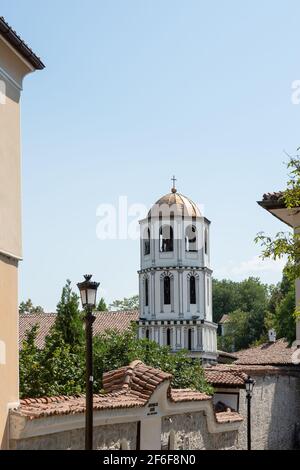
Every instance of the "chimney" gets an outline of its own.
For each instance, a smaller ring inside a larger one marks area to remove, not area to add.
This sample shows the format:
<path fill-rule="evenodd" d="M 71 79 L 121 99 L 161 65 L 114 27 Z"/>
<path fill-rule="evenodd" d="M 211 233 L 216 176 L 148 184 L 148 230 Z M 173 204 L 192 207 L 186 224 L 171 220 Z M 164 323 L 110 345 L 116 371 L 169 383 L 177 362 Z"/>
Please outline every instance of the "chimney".
<path fill-rule="evenodd" d="M 268 332 L 268 338 L 270 343 L 275 343 L 276 341 L 276 331 L 274 329 L 270 329 Z"/>

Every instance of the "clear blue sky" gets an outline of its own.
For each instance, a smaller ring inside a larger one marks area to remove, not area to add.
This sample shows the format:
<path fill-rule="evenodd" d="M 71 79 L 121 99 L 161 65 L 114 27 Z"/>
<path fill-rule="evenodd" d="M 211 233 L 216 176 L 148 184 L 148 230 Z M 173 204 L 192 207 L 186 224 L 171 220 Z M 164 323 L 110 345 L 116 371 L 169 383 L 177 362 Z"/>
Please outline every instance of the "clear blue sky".
<path fill-rule="evenodd" d="M 67 278 L 77 283 L 85 272 L 94 273 L 108 301 L 138 292 L 137 273 L 139 265 L 139 243 L 131 240 L 99 241 L 96 236 L 96 210 L 100 203 L 117 203 L 119 195 L 126 195 L 130 203 L 150 204 L 169 190 L 171 175 L 176 174 L 180 192 L 205 205 L 205 214 L 212 222 L 212 261 L 216 276 L 241 279 L 249 275 L 259 275 L 266 283 L 280 280 L 280 268 L 267 264 L 263 268 L 257 261 L 259 249 L 252 240 L 260 229 L 272 234 L 285 227 L 256 204 L 264 192 L 282 188 L 286 180 L 283 149 L 292 152 L 299 146 L 300 107 L 291 103 L 291 83 L 300 78 L 300 1 L 275 2 L 271 0 L 246 2 L 237 1 L 163 0 L 87 0 L 41 1 L 1 0 L 1 14 L 44 61 L 47 68 L 26 78 L 22 100 L 23 228 L 24 259 L 20 271 L 20 299 L 29 298 L 51 311 L 55 308 L 62 286 Z"/>

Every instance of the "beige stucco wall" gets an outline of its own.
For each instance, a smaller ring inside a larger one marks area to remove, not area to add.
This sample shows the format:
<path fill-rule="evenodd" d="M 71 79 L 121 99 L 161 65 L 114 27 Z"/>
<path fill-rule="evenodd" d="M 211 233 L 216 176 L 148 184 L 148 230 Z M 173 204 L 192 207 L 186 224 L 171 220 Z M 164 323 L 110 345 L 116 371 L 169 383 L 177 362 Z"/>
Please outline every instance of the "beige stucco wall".
<path fill-rule="evenodd" d="M 22 255 L 21 236 L 21 195 L 20 172 L 20 114 L 19 103 L 23 77 L 33 70 L 5 41 L 0 34 L 0 169 L 0 448 L 7 448 L 7 414 L 9 406 L 18 401 L 18 287 L 17 264 Z"/>
<path fill-rule="evenodd" d="M 83 429 L 75 429 L 68 431 L 56 433 L 19 440 L 11 440 L 9 449 L 16 450 L 83 450 L 85 445 L 85 430 Z M 108 449 L 113 450 L 119 450 L 122 445 L 122 449 L 136 450 L 137 424 L 135 421 L 130 423 L 121 423 L 114 425 L 110 425 L 98 426 L 94 428 L 93 439 L 93 448 L 99 450 L 104 450 Z"/>
<path fill-rule="evenodd" d="M 20 165 L 20 109 L 19 105 L 23 74 L 29 71 L 16 55 L 15 56 L 9 47 L 2 42 L 0 37 L 0 71 L 1 89 L 5 89 L 5 98 L 1 100 L 0 109 L 0 252 L 10 254 L 18 258 L 22 257 L 21 244 L 21 208 Z"/>
<path fill-rule="evenodd" d="M 17 261 L 6 257 L 0 254 L 0 341 L 1 345 L 0 350 L 0 448 L 6 448 L 8 445 L 8 410 L 9 406 L 15 404 L 18 400 L 18 350 L 17 346 L 18 342 L 18 295 L 17 291 L 18 287 L 17 276 Z"/>

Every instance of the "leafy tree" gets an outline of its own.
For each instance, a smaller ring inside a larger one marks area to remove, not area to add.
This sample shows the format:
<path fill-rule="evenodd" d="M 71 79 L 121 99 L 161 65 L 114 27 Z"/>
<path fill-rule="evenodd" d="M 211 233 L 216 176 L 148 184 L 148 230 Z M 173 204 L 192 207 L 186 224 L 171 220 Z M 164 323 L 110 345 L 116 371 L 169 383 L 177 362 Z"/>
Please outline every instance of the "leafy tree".
<path fill-rule="evenodd" d="M 218 323 L 224 314 L 228 314 L 233 311 L 239 308 L 240 304 L 240 295 L 238 289 L 238 285 L 239 283 L 226 279 L 221 280 L 213 279 L 212 284 L 213 306 L 213 318 L 214 322 Z"/>
<path fill-rule="evenodd" d="M 30 298 L 25 302 L 21 302 L 19 306 L 19 314 L 41 314 L 45 312 L 41 306 L 34 306 Z"/>
<path fill-rule="evenodd" d="M 97 306 L 96 310 L 100 312 L 104 311 L 108 311 L 108 308 L 104 298 L 102 297 L 101 297 Z"/>
<path fill-rule="evenodd" d="M 20 366 L 20 395 L 22 398 L 27 397 L 34 397 L 75 394 L 80 393 L 84 391 L 84 348 L 77 348 L 77 352 L 73 352 L 71 346 L 64 342 L 61 332 L 53 329 L 52 334 L 46 338 L 45 346 L 41 351 L 35 346 L 35 342 L 38 326 L 36 325 L 27 332 L 20 355 L 19 368 Z"/>
<path fill-rule="evenodd" d="M 270 258 L 275 260 L 287 255 L 287 264 L 285 270 L 286 275 L 293 281 L 299 277 L 300 277 L 300 238 L 299 227 L 295 227 L 293 232 L 278 232 L 274 238 L 267 236 L 262 232 L 258 234 L 255 239 L 255 243 L 260 243 L 262 247 L 262 258 Z M 295 157 L 291 157 L 287 165 L 289 172 L 289 177 L 286 188 L 282 194 L 282 199 L 288 211 L 289 210 L 300 207 L 300 156 L 296 155 Z"/>
<path fill-rule="evenodd" d="M 38 329 L 38 325 L 34 325 L 31 330 L 28 331 L 23 342 L 19 358 L 19 367 L 20 389 L 20 397 L 27 397 L 38 396 L 42 394 L 43 387 L 43 376 L 42 371 L 43 367 L 41 362 L 41 352 L 35 345 L 35 341 Z"/>
<path fill-rule="evenodd" d="M 116 300 L 112 302 L 109 307 L 111 310 L 122 311 L 131 310 L 135 310 L 139 308 L 139 295 L 135 295 L 128 298 L 126 298 L 126 297 L 121 300 Z"/>
<path fill-rule="evenodd" d="M 121 333 L 111 330 L 100 336 L 94 338 L 94 391 L 98 393 L 102 387 L 102 376 L 104 372 L 127 365 L 135 359 L 139 359 L 147 364 L 173 374 L 173 387 L 180 388 L 191 388 L 212 394 L 212 388 L 205 380 L 204 373 L 199 361 L 187 357 L 184 351 L 172 354 L 169 347 L 161 347 L 157 343 L 144 339 L 136 339 L 136 332 L 134 328 Z M 75 351 L 64 341 L 62 333 L 56 329 L 52 330 L 51 334 L 47 337 L 44 349 L 39 351 L 34 345 L 34 341 L 36 334 L 36 326 L 27 335 L 20 356 L 20 376 L 21 384 L 20 388 L 22 397 L 35 397 L 48 395 L 73 394 L 84 393 L 85 387 L 84 377 L 85 373 L 85 362 L 84 345 L 79 345 Z"/>
<path fill-rule="evenodd" d="M 95 389 L 98 390 L 102 387 L 102 375 L 104 372 L 128 365 L 131 361 L 139 359 L 146 364 L 160 369 L 173 375 L 172 386 L 175 388 L 191 388 L 212 394 L 212 389 L 205 380 L 203 370 L 199 361 L 189 358 L 186 351 L 181 351 L 173 354 L 168 346 L 159 346 L 156 342 L 145 339 L 136 339 L 136 329 L 134 328 L 121 333 L 114 330 L 110 330 L 94 339 L 94 365 Z"/>
<path fill-rule="evenodd" d="M 69 344 L 64 341 L 63 333 L 57 329 L 54 329 L 51 334 L 46 339 L 41 359 L 44 366 L 43 373 L 43 387 L 45 395 L 49 396 L 58 395 L 63 395 L 78 394 L 84 392 L 85 376 L 85 368 L 84 349 L 83 345 L 78 345 L 74 348 Z"/>
<path fill-rule="evenodd" d="M 248 347 L 250 342 L 250 334 L 249 313 L 241 310 L 236 310 L 230 313 L 229 320 L 226 324 L 225 335 L 219 339 L 220 347 L 226 351 L 230 352 L 240 350 Z"/>
<path fill-rule="evenodd" d="M 55 336 L 55 332 L 59 332 L 64 342 L 69 345 L 73 349 L 82 344 L 84 339 L 84 331 L 82 317 L 79 307 L 79 298 L 77 294 L 71 290 L 71 281 L 67 280 L 66 284 L 63 288 L 61 298 L 57 306 L 57 314 L 55 322 L 53 335 L 59 339 L 58 335 Z"/>
<path fill-rule="evenodd" d="M 261 283 L 261 282 L 258 278 L 250 277 L 249 278 L 240 282 L 236 282 L 225 279 L 220 281 L 220 280 L 213 279 L 213 318 L 216 323 L 218 323 L 224 314 L 229 314 L 236 310 L 242 310 L 246 312 L 252 312 L 262 316 L 265 310 L 266 310 L 269 298 L 269 287 Z"/>
<path fill-rule="evenodd" d="M 295 290 L 294 286 L 293 286 L 279 304 L 276 309 L 274 325 L 276 333 L 278 338 L 284 337 L 291 343 L 295 340 L 296 334 L 296 328 L 295 317 L 293 313 L 295 310 Z"/>

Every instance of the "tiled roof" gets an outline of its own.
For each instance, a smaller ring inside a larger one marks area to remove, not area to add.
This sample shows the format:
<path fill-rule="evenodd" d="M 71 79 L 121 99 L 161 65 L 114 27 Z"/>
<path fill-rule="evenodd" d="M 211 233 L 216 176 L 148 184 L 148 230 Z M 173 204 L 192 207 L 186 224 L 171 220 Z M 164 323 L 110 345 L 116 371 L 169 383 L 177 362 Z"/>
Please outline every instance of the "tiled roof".
<path fill-rule="evenodd" d="M 263 201 L 277 201 L 282 200 L 283 196 L 283 192 L 281 191 L 277 191 L 279 192 L 265 193 L 263 196 Z"/>
<path fill-rule="evenodd" d="M 195 390 L 189 389 L 170 389 L 170 395 L 171 401 L 176 402 L 174 403 L 180 402 L 201 401 L 206 400 L 210 400 L 211 398 L 212 397 L 208 395 Z"/>
<path fill-rule="evenodd" d="M 115 329 L 121 332 L 129 328 L 132 322 L 138 321 L 139 313 L 136 309 L 131 311 L 105 312 L 95 312 L 96 319 L 93 325 L 93 329 L 94 335 L 99 335 L 109 329 Z M 36 346 L 39 348 L 43 348 L 46 336 L 49 334 L 51 328 L 54 324 L 56 317 L 56 313 L 46 313 L 42 314 L 21 314 L 19 317 L 19 347 L 22 348 L 22 343 L 25 338 L 26 332 L 31 329 L 33 325 L 38 324 L 39 326 L 36 341 Z"/>
<path fill-rule="evenodd" d="M 98 394 L 94 395 L 94 410 L 115 409 L 142 407 L 146 405 L 156 388 L 165 381 L 170 383 L 172 376 L 160 370 L 147 366 L 140 361 L 134 361 L 130 365 L 104 374 L 103 377 L 103 382 L 105 393 L 102 395 Z M 56 415 L 65 415 L 81 413 L 85 411 L 85 395 L 80 395 L 76 396 L 65 396 L 24 399 L 20 401 L 20 407 L 14 412 L 31 420 L 44 417 L 48 417 Z M 169 387 L 168 392 L 169 399 L 174 402 L 184 402 L 210 400 L 210 396 L 190 389 L 184 390 L 174 390 Z"/>
<path fill-rule="evenodd" d="M 296 348 L 297 347 L 290 347 L 288 342 L 284 339 L 280 339 L 273 343 L 266 343 L 259 346 L 246 349 L 235 353 L 238 359 L 235 362 L 235 364 L 246 365 L 288 365 L 292 364 L 292 355 Z"/>
<path fill-rule="evenodd" d="M 137 360 L 131 363 L 129 366 L 108 372 L 103 374 L 103 388 L 106 393 L 110 393 L 119 390 L 124 390 L 137 397 L 146 403 L 158 385 L 165 381 L 169 381 L 172 379 L 172 375 L 146 365 Z"/>
<path fill-rule="evenodd" d="M 221 324 L 225 323 L 229 321 L 229 316 L 228 314 L 224 314 L 221 318 L 219 322 L 219 324 Z"/>
<path fill-rule="evenodd" d="M 239 387 L 243 387 L 246 379 L 247 375 L 241 371 L 228 369 L 225 365 L 220 366 L 216 365 L 218 366 L 205 367 L 204 372 L 207 382 L 214 386 L 222 386 L 229 387 L 227 386 Z"/>
<path fill-rule="evenodd" d="M 30 48 L 18 35 L 8 24 L 3 17 L 0 17 L 0 33 L 6 40 L 12 46 L 36 69 L 42 69 L 45 67 L 41 60 L 34 53 Z"/>
<path fill-rule="evenodd" d="M 218 423 L 226 423 L 243 421 L 243 417 L 237 412 L 231 411 L 225 411 L 227 412 L 222 412 L 216 413 L 216 419 Z"/>
<path fill-rule="evenodd" d="M 66 396 L 50 397 L 31 399 L 24 399 L 20 401 L 20 406 L 17 411 L 17 413 L 31 420 L 46 417 L 57 415 L 68 415 L 81 413 L 85 413 L 85 395 L 78 396 Z M 117 409 L 137 407 L 144 405 L 144 401 L 133 395 L 127 394 L 123 390 L 115 393 L 102 395 L 94 394 L 93 399 L 93 409 L 96 411 L 107 409 Z"/>

